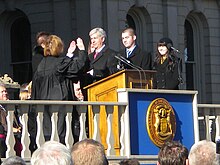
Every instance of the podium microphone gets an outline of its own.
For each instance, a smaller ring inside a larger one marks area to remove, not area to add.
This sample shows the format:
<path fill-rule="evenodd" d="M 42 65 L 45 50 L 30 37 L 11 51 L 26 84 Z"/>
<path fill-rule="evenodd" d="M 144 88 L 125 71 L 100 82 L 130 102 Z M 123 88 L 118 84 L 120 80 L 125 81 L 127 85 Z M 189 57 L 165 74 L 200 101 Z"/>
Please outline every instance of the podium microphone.
<path fill-rule="evenodd" d="M 174 47 L 169 43 L 167 45 L 168 50 L 169 49 L 171 49 L 175 52 L 180 53 L 180 51 Z"/>
<path fill-rule="evenodd" d="M 115 59 L 116 58 L 120 61 L 134 69 L 138 71 L 140 79 L 140 84 L 142 89 L 142 77 L 141 72 L 143 69 L 138 66 L 137 66 L 132 63 L 130 63 L 132 62 L 127 59 L 121 56 L 119 56 L 115 55 Z M 146 75 L 145 76 L 146 78 Z"/>
<path fill-rule="evenodd" d="M 122 56 L 120 56 L 121 58 L 129 63 L 140 70 L 141 71 L 143 72 L 144 76 L 144 81 L 146 82 L 147 81 L 146 78 L 146 74 L 142 68 L 136 65 L 135 65 L 129 61 L 129 60 Z"/>
<path fill-rule="evenodd" d="M 121 56 L 119 56 L 115 55 L 115 59 L 116 58 L 120 61 L 134 69 L 139 70 L 139 68 L 134 65 L 128 60 Z"/>

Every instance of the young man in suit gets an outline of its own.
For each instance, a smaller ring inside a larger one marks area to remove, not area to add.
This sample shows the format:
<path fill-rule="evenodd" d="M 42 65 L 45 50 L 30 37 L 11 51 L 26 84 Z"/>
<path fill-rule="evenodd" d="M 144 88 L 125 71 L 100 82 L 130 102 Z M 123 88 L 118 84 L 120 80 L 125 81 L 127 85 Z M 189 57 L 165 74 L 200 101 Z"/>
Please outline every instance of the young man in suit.
<path fill-rule="evenodd" d="M 123 30 L 121 36 L 122 42 L 125 48 L 124 49 L 120 51 L 120 55 L 127 59 L 133 64 L 139 67 L 140 67 L 145 70 L 151 70 L 152 68 L 152 59 L 151 54 L 144 51 L 137 45 L 136 40 L 137 36 L 136 38 L 135 30 L 131 28 L 127 28 Z M 130 68 L 128 65 L 124 65 L 125 69 Z"/>

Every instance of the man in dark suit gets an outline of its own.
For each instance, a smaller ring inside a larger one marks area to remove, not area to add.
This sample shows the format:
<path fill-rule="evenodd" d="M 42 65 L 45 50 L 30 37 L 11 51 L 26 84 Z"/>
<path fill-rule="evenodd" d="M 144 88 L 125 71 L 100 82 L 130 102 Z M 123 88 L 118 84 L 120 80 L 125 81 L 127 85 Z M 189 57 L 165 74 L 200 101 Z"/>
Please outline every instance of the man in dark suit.
<path fill-rule="evenodd" d="M 45 41 L 46 43 L 47 38 L 50 34 L 50 33 L 44 31 L 38 32 L 36 36 L 36 44 L 33 49 L 32 54 L 32 69 L 33 75 L 37 69 L 38 66 L 42 59 L 43 59 L 44 53 Z"/>
<path fill-rule="evenodd" d="M 115 58 L 116 52 L 108 47 L 105 43 L 106 39 L 106 32 L 101 28 L 95 28 L 91 30 L 89 34 L 90 38 L 91 48 L 93 48 L 95 51 L 93 53 L 89 54 L 89 65 L 88 72 L 92 80 L 91 83 L 102 79 L 116 72 L 117 72 L 117 59 Z"/>
<path fill-rule="evenodd" d="M 151 70 L 152 68 L 152 59 L 151 54 L 144 51 L 136 44 L 136 37 L 135 30 L 131 28 L 126 28 L 126 29 L 122 31 L 121 37 L 123 45 L 124 45 L 125 49 L 124 49 L 120 51 L 120 55 L 126 58 L 133 64 L 136 66 L 140 67 L 145 70 Z M 125 69 L 130 68 L 128 65 L 124 65 L 124 67 Z"/>

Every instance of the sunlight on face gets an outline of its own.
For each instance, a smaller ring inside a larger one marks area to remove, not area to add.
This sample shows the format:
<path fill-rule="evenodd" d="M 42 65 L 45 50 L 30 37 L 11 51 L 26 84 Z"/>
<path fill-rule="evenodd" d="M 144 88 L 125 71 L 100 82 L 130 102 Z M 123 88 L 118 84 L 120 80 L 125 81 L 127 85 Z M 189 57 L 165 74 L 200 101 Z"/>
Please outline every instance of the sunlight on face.
<path fill-rule="evenodd" d="M 8 100 L 8 94 L 6 88 L 2 86 L 0 86 L 0 100 Z"/>
<path fill-rule="evenodd" d="M 95 33 L 91 35 L 90 38 L 91 46 L 96 49 L 98 49 L 102 47 L 104 43 L 104 40 L 106 40 L 97 33 Z"/>
<path fill-rule="evenodd" d="M 120 38 L 122 38 L 122 42 L 125 47 L 129 49 L 130 48 L 134 46 L 135 44 L 136 36 L 134 35 L 132 35 L 128 32 L 124 32 L 126 33 L 122 33 L 122 37 Z"/>
<path fill-rule="evenodd" d="M 158 46 L 158 52 L 163 56 L 168 54 L 168 50 L 166 46 Z"/>

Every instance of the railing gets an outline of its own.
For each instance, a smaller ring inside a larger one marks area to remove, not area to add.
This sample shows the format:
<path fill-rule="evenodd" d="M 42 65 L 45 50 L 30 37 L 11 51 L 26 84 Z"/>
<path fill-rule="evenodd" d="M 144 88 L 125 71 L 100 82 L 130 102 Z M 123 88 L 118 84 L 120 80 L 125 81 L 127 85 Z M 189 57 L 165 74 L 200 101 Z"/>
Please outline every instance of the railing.
<path fill-rule="evenodd" d="M 130 158 L 135 157 L 139 159 L 141 163 L 150 164 L 154 164 L 157 160 L 157 156 L 153 155 L 129 155 L 129 150 L 131 149 L 126 148 L 128 142 L 126 138 L 126 133 L 128 128 L 127 123 L 129 121 L 127 117 L 127 102 L 95 102 L 63 101 L 39 101 L 35 100 L 31 101 L 9 100 L 11 101 L 0 101 L 0 104 L 5 105 L 8 112 L 7 120 L 8 128 L 6 140 L 7 149 L 6 153 L 6 157 L 10 156 L 15 155 L 14 149 L 15 141 L 13 133 L 13 118 L 15 109 L 17 108 L 21 111 L 21 115 L 20 120 L 22 124 L 21 145 L 22 143 L 23 148 L 21 153 L 21 157 L 28 161 L 31 157 L 31 151 L 29 150 L 30 140 L 28 130 L 28 113 L 31 106 L 35 105 L 37 114 L 37 128 L 36 143 L 38 148 L 45 142 L 43 132 L 43 114 L 44 106 L 47 105 L 51 106 L 54 110 L 53 114 L 51 118 L 52 124 L 52 129 L 51 140 L 59 141 L 59 138 L 57 128 L 58 111 L 56 111 L 56 107 L 61 105 L 65 105 L 66 114 L 66 133 L 65 142 L 67 147 L 71 148 L 74 142 L 71 128 L 72 114 L 72 109 L 75 105 L 79 115 L 80 129 L 79 140 L 87 138 L 86 127 L 86 115 L 89 106 L 93 112 L 93 116 L 94 130 L 92 134 L 92 138 L 99 141 L 100 140 L 99 123 L 99 114 L 101 106 L 105 106 L 106 114 L 106 118 L 108 131 L 106 139 L 107 147 L 106 153 L 108 158 L 111 162 L 118 162 L 124 158 Z M 213 140 L 214 141 L 217 136 L 220 136 L 220 105 L 208 104 L 197 104 L 198 111 L 198 115 L 199 129 L 200 140 L 205 139 Z M 112 118 L 114 107 L 118 107 L 120 127 L 120 156 L 116 156 L 114 150 L 114 142 L 112 128 Z"/>
<path fill-rule="evenodd" d="M 31 153 L 29 149 L 30 140 L 28 130 L 28 113 L 31 106 L 35 105 L 36 109 L 35 110 L 37 114 L 37 128 L 36 143 L 38 148 L 45 142 L 43 132 L 43 114 L 44 106 L 47 105 L 51 106 L 53 110 L 53 113 L 51 117 L 52 129 L 51 140 L 59 141 L 58 131 L 57 130 L 58 110 L 57 106 L 63 105 L 65 106 L 66 116 L 66 130 L 65 143 L 68 148 L 71 148 L 74 142 L 71 125 L 72 118 L 72 114 L 73 106 L 76 106 L 76 111 L 77 109 L 79 115 L 80 127 L 79 140 L 87 138 L 86 129 L 86 114 L 89 106 L 92 108 L 93 114 L 93 118 L 94 130 L 92 138 L 96 140 L 100 140 L 99 124 L 98 126 L 99 120 L 99 114 L 101 106 L 105 106 L 107 116 L 106 117 L 108 131 L 106 141 L 108 146 L 106 151 L 107 155 L 114 153 L 114 148 L 111 146 L 114 146 L 114 140 L 112 140 L 113 135 L 112 130 L 112 116 L 115 106 L 118 107 L 120 123 L 121 131 L 120 136 L 124 137 L 124 114 L 127 104 L 128 103 L 108 102 L 95 102 L 63 101 L 35 101 L 37 100 L 31 101 L 25 101 L 11 100 L 9 101 L 0 101 L 0 104 L 4 105 L 8 111 L 7 121 L 8 127 L 6 142 L 7 147 L 6 156 L 7 157 L 15 155 L 14 147 L 15 143 L 13 132 L 13 124 L 14 112 L 16 108 L 20 108 L 19 109 L 21 113 L 20 120 L 22 125 L 21 142 L 23 148 L 21 153 L 21 157 L 26 159 L 31 157 Z M 124 155 L 126 147 L 121 147 L 120 154 Z M 120 140 L 121 146 L 125 146 L 124 142 Z"/>
<path fill-rule="evenodd" d="M 216 138 L 220 137 L 220 104 L 197 104 L 198 110 L 198 116 L 199 128 L 199 132 L 200 140 L 205 139 L 209 140 L 216 141 Z"/>

